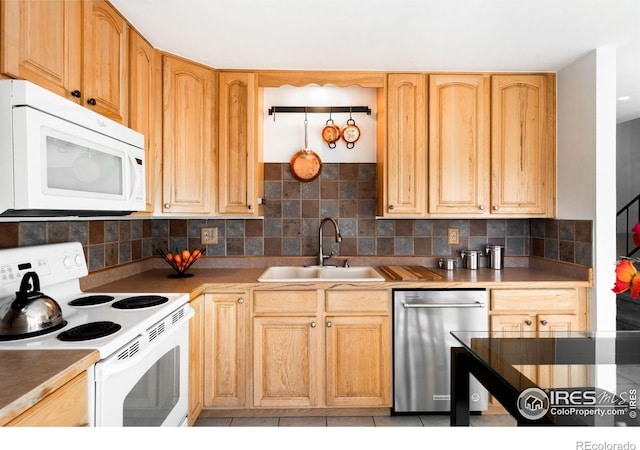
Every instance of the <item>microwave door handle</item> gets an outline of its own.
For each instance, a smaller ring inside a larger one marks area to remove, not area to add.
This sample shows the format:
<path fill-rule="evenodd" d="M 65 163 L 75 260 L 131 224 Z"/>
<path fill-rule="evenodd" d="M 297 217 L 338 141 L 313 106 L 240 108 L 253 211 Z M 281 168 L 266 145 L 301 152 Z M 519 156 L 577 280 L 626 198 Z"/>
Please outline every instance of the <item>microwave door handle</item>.
<path fill-rule="evenodd" d="M 132 155 L 128 155 L 128 175 L 127 179 L 130 181 L 129 190 L 128 201 L 132 200 L 136 190 L 137 182 L 138 184 L 136 167 L 137 163 L 136 158 Z"/>

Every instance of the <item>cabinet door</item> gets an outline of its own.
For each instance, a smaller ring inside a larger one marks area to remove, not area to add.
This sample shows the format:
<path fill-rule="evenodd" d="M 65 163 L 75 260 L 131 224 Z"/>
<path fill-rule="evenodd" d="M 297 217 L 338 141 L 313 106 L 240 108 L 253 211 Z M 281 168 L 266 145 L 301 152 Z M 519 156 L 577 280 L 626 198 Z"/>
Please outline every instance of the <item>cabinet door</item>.
<path fill-rule="evenodd" d="M 549 365 L 538 367 L 538 385 L 543 388 L 560 387 L 576 387 L 587 386 L 588 376 L 588 368 L 583 365 Z M 561 332 L 561 333 L 579 330 L 579 320 L 577 314 L 540 314 L 536 317 L 538 331 L 543 332 Z"/>
<path fill-rule="evenodd" d="M 555 82 L 554 76 L 538 75 L 493 75 L 492 80 L 492 108 L 491 115 L 492 127 L 491 160 L 492 188 L 491 195 L 491 212 L 498 214 L 514 214 L 540 216 L 553 216 L 555 212 Z"/>
<path fill-rule="evenodd" d="M 536 331 L 536 316 L 527 314 L 501 314 L 499 315 L 492 315 L 490 318 L 490 330 L 500 332 L 511 332 Z M 519 365 L 514 367 L 535 383 L 537 380 L 537 369 L 535 365 Z M 501 364 L 500 362 L 495 362 L 497 366 Z"/>
<path fill-rule="evenodd" d="M 28 1 L 0 1 L 1 30 L 0 35 L 1 48 L 0 71 L 8 76 L 28 80 L 66 98 L 76 99 L 71 95 L 71 91 L 80 89 L 81 57 L 81 4 L 75 0 L 32 0 Z"/>
<path fill-rule="evenodd" d="M 389 318 L 381 316 L 366 316 L 362 317 L 327 317 L 325 325 L 326 339 L 326 397 L 327 406 L 352 406 L 356 407 L 377 406 L 391 406 L 391 372 L 390 329 Z"/>
<path fill-rule="evenodd" d="M 218 131 L 219 139 L 218 162 L 218 211 L 222 214 L 256 215 L 258 210 L 256 191 L 258 187 L 257 178 L 257 152 L 255 116 L 256 88 L 255 75 L 251 73 L 223 72 L 219 74 L 219 86 Z"/>
<path fill-rule="evenodd" d="M 489 77 L 485 75 L 429 75 L 429 214 L 449 214 L 481 215 L 489 213 L 490 163 L 490 86 Z"/>
<path fill-rule="evenodd" d="M 157 143 L 156 134 L 156 124 L 160 123 L 156 114 L 157 85 L 160 78 L 156 72 L 156 56 L 155 51 L 151 45 L 132 29 L 130 35 L 129 62 L 129 127 L 143 134 L 145 138 L 146 190 L 146 212 L 154 212 L 154 194 L 156 190 L 156 178 L 155 171 L 157 158 L 160 152 L 156 147 Z"/>
<path fill-rule="evenodd" d="M 387 82 L 387 125 L 386 151 L 382 160 L 383 186 L 382 207 L 379 213 L 384 216 L 421 216 L 426 213 L 427 165 L 426 132 L 427 123 L 426 84 L 426 76 L 419 74 L 389 74 Z"/>
<path fill-rule="evenodd" d="M 211 213 L 211 184 L 215 174 L 212 165 L 213 144 L 212 139 L 213 102 L 215 73 L 208 68 L 174 57 L 164 56 L 163 64 L 163 212 L 207 214 Z"/>
<path fill-rule="evenodd" d="M 254 406 L 271 407 L 308 407 L 317 405 L 321 370 L 320 343 L 319 335 L 322 331 L 317 325 L 315 316 L 307 317 L 255 317 L 253 324 L 253 374 Z"/>
<path fill-rule="evenodd" d="M 188 421 L 189 427 L 193 425 L 197 419 L 203 407 L 203 390 L 204 386 L 203 382 L 204 370 L 203 350 L 204 340 L 204 296 L 201 295 L 189 303 L 196 313 L 189 323 L 189 391 Z"/>
<path fill-rule="evenodd" d="M 46 426 L 64 427 L 75 426 L 88 426 L 88 384 L 86 372 L 83 372 L 57 390 L 49 394 L 41 401 L 8 423 L 7 426 L 19 426 L 23 427 Z"/>
<path fill-rule="evenodd" d="M 85 0 L 83 4 L 83 41 L 82 104 L 87 107 L 116 121 L 124 124 L 128 124 L 128 52 L 129 44 L 128 35 L 129 31 L 127 23 L 110 4 L 102 0 Z"/>
<path fill-rule="evenodd" d="M 247 292 L 234 292 L 232 293 L 221 293 L 205 294 L 205 343 L 204 354 L 205 363 L 204 402 L 205 406 L 224 407 L 243 407 L 246 403 L 247 381 L 247 351 L 248 346 L 247 331 L 248 312 L 246 300 Z"/>

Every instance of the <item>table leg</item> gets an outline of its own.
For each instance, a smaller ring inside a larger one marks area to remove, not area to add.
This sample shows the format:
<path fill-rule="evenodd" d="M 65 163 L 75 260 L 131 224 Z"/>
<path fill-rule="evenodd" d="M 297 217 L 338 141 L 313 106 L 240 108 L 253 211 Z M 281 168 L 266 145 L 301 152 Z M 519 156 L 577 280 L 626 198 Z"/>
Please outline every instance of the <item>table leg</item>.
<path fill-rule="evenodd" d="M 450 422 L 451 426 L 469 426 L 470 422 L 469 378 L 470 374 L 469 355 L 466 349 L 459 347 L 451 347 L 451 358 L 450 362 L 451 366 L 451 403 Z"/>

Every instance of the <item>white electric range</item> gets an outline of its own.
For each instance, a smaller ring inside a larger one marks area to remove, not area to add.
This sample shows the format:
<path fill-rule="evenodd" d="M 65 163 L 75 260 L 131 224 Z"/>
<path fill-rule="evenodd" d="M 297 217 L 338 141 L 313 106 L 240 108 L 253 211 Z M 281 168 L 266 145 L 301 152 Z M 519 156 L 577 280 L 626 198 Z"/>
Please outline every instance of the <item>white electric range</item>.
<path fill-rule="evenodd" d="M 176 426 L 185 424 L 187 407 L 188 349 L 188 321 L 193 315 L 193 309 L 188 305 L 189 293 L 86 293 L 81 290 L 79 279 L 89 274 L 81 243 L 71 242 L 0 250 L 0 306 L 14 299 L 25 274 L 35 271 L 40 282 L 40 292 L 54 299 L 60 306 L 64 323 L 61 327 L 39 335 L 9 336 L 0 334 L 0 350 L 24 350 L 97 349 L 101 360 L 89 369 L 90 426 Z"/>

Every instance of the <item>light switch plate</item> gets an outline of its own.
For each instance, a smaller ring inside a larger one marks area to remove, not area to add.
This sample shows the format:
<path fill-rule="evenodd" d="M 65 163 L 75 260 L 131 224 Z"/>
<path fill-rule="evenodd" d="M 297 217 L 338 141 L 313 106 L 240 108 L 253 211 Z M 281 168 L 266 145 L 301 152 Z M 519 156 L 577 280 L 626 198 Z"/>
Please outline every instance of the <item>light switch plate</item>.
<path fill-rule="evenodd" d="M 458 245 L 460 237 L 459 236 L 459 229 L 457 228 L 449 228 L 448 231 L 448 244 L 451 245 Z"/>
<path fill-rule="evenodd" d="M 207 228 L 203 227 L 201 230 L 201 245 L 214 244 L 218 244 L 218 227 L 213 227 Z"/>

